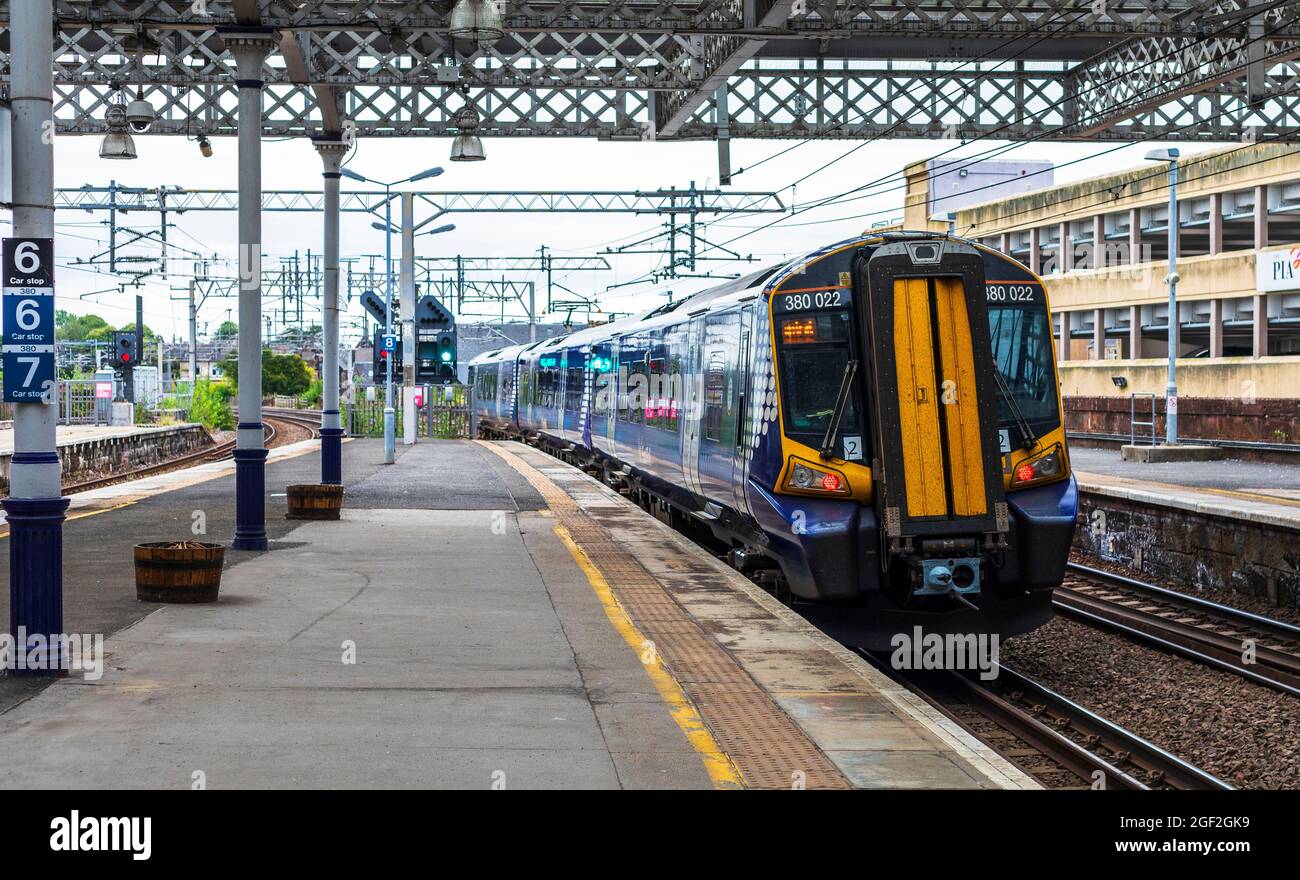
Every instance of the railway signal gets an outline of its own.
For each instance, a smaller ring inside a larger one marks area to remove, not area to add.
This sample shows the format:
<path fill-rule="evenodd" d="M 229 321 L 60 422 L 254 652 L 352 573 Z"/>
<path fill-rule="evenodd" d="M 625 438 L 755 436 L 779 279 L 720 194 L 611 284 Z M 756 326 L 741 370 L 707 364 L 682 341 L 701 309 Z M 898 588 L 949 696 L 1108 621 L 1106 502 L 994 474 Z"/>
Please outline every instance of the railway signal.
<path fill-rule="evenodd" d="M 130 371 L 136 364 L 138 357 L 136 349 L 136 336 L 134 332 L 116 332 L 114 336 L 114 368 L 120 372 Z"/>

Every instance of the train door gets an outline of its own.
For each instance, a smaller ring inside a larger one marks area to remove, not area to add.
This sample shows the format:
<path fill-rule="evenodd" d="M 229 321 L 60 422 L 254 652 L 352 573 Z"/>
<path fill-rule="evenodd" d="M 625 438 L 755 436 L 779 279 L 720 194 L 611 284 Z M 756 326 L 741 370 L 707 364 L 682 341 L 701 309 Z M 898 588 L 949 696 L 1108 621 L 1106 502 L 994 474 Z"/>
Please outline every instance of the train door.
<path fill-rule="evenodd" d="M 1008 525 L 1000 469 L 996 423 L 996 387 L 990 348 L 983 262 L 974 248 L 953 241 L 921 241 L 882 246 L 858 266 L 858 288 L 869 294 L 858 297 L 860 324 L 869 328 L 872 395 L 875 405 L 876 506 L 885 531 L 888 556 L 900 557 L 925 573 L 916 592 L 979 592 L 979 553 L 996 543 Z M 960 584 L 955 576 L 937 585 L 929 577 L 932 568 L 952 569 L 954 558 L 974 575 Z"/>
<path fill-rule="evenodd" d="M 701 377 L 704 319 L 701 315 L 690 318 L 687 328 L 685 362 L 683 367 L 682 404 L 680 413 L 681 429 L 679 434 L 681 442 L 681 457 L 684 483 L 691 492 L 697 495 L 703 494 L 699 479 L 699 450 L 700 446 L 702 381 Z"/>
<path fill-rule="evenodd" d="M 745 489 L 749 458 L 749 430 L 752 420 L 748 414 L 753 399 L 752 376 L 752 356 L 754 324 L 754 303 L 747 303 L 742 308 L 740 315 L 739 338 L 736 366 L 736 395 L 732 471 L 733 509 L 748 514 L 748 504 Z"/>
<path fill-rule="evenodd" d="M 737 429 L 738 374 L 741 315 L 739 308 L 706 314 L 702 350 L 702 409 L 698 468 L 700 484 L 705 497 L 730 507 L 733 500 L 732 483 Z"/>
<path fill-rule="evenodd" d="M 623 374 L 619 367 L 622 344 L 619 338 L 615 337 L 610 343 L 607 361 L 608 395 L 606 411 L 605 434 L 607 438 L 608 453 L 612 457 L 618 457 L 619 453 L 616 432 L 619 409 L 626 391 Z"/>

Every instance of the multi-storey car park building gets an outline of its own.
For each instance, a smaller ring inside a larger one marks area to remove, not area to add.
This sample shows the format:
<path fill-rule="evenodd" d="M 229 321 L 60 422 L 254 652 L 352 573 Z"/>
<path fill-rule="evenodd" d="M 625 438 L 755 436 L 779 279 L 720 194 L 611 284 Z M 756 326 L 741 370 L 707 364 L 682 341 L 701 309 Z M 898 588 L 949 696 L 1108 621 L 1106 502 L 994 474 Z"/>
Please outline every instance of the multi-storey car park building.
<path fill-rule="evenodd" d="M 1278 144 L 1245 144 L 1186 156 L 1179 161 L 1178 248 L 1179 393 L 1180 435 L 1187 438 L 1220 439 L 1287 445 L 1300 444 L 1300 149 Z M 1078 433 L 1129 435 L 1131 395 L 1155 394 L 1158 421 L 1163 420 L 1168 330 L 1167 281 L 1169 198 L 1167 163 L 1152 162 L 1120 172 L 961 208 L 949 216 L 952 230 L 1015 256 L 1043 276 L 1054 313 L 1063 391 L 1071 430 Z M 909 223 L 935 223 L 916 209 L 932 203 L 922 189 L 943 193 L 942 184 L 915 165 L 909 172 Z M 1150 414 L 1150 402 L 1138 400 L 1139 419 Z"/>

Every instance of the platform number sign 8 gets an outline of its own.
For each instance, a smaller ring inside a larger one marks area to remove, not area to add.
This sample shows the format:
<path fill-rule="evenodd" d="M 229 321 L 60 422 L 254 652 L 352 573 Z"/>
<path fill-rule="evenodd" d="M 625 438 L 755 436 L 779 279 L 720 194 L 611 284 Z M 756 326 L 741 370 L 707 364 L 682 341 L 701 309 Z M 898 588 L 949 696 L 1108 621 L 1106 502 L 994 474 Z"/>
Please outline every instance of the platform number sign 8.
<path fill-rule="evenodd" d="M 55 318 L 53 272 L 53 240 L 49 238 L 4 238 L 2 251 L 3 289 L 3 342 L 4 402 L 35 403 L 52 403 L 52 389 L 56 382 L 54 355 Z"/>

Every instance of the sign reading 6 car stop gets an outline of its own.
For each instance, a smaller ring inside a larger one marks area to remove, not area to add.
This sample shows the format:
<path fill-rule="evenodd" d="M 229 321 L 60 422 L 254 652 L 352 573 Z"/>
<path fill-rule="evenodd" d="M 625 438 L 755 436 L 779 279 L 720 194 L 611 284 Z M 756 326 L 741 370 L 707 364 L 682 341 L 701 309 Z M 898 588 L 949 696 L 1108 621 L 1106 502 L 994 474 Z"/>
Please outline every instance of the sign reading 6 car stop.
<path fill-rule="evenodd" d="M 4 238 L 0 263 L 3 273 L 2 319 L 3 323 L 3 401 L 25 403 L 51 402 L 55 376 L 54 340 L 55 331 L 54 284 L 54 251 L 52 238 Z"/>

